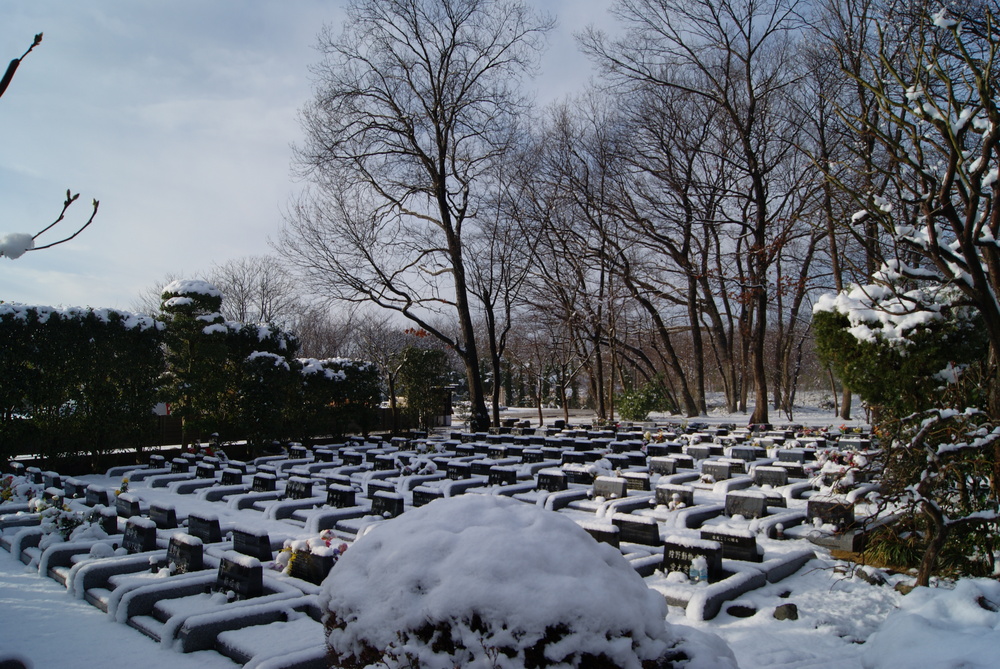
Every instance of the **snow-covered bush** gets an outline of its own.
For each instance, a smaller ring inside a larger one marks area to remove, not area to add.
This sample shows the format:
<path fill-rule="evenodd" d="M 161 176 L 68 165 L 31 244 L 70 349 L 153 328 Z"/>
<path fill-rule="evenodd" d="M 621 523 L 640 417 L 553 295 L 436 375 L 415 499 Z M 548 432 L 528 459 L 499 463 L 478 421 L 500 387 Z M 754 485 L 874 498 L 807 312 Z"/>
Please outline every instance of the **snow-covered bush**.
<path fill-rule="evenodd" d="M 362 537 L 343 555 L 323 584 L 321 597 L 332 667 L 416 667 L 448 669 L 455 667 L 627 667 L 631 669 L 692 666 L 736 666 L 727 647 L 709 648 L 686 641 L 665 623 L 666 605 L 662 597 L 650 590 L 614 547 L 596 542 L 570 518 L 504 497 L 469 495 L 438 500 L 378 526 Z"/>

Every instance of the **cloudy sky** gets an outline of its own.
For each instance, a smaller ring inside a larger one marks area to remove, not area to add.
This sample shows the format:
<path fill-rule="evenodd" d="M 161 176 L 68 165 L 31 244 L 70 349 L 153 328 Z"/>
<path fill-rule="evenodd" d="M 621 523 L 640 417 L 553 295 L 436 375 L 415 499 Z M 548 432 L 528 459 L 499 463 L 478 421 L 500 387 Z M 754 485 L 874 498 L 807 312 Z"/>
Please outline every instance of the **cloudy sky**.
<path fill-rule="evenodd" d="M 21 55 L 40 31 L 45 39 L 22 63 L 0 104 L 0 233 L 37 233 L 57 217 L 68 187 L 82 195 L 63 223 L 37 240 L 38 245 L 59 240 L 86 222 L 92 199 L 101 200 L 96 222 L 72 242 L 12 260 L 0 257 L 0 301 L 60 306 L 133 307 L 139 294 L 160 282 L 168 273 L 191 278 L 231 258 L 270 253 L 268 240 L 276 237 L 285 207 L 299 187 L 290 175 L 291 146 L 301 138 L 296 112 L 312 95 L 307 65 L 316 61 L 315 37 L 323 23 L 340 24 L 345 0 L 99 0 L 37 0 L 5 3 L 0 11 L 0 63 Z M 590 65 L 577 51 L 572 34 L 590 23 L 607 22 L 606 0 L 529 0 L 560 21 L 535 84 L 544 103 L 581 89 L 590 76 Z"/>

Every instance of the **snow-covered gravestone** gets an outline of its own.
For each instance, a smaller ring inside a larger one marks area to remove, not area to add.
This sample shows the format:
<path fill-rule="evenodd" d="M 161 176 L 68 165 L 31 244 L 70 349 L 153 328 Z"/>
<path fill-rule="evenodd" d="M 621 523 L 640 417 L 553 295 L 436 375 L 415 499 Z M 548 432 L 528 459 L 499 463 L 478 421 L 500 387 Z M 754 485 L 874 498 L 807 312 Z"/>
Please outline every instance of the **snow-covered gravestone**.
<path fill-rule="evenodd" d="M 711 643 L 684 638 L 665 623 L 666 605 L 662 597 L 648 588 L 616 548 L 594 541 L 585 530 L 565 516 L 502 496 L 468 495 L 437 500 L 373 528 L 346 552 L 323 583 L 320 599 L 333 667 L 500 667 L 595 666 L 640 669 L 647 667 L 736 667 L 730 651 L 719 639 Z"/>

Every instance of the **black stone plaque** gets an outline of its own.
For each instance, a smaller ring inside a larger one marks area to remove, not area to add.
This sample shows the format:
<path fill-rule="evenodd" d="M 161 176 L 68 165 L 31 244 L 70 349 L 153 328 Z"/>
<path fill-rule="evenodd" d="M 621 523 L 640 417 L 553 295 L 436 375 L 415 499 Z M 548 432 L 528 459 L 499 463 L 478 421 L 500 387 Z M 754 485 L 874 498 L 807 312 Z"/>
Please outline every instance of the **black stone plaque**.
<path fill-rule="evenodd" d="M 491 468 L 497 463 L 491 460 L 477 460 L 470 463 L 470 471 L 473 476 L 489 476 Z"/>
<path fill-rule="evenodd" d="M 670 457 L 674 460 L 678 469 L 695 469 L 695 462 L 693 458 L 685 454 L 672 454 Z"/>
<path fill-rule="evenodd" d="M 174 572 L 178 574 L 199 571 L 204 568 L 203 559 L 203 546 L 201 541 L 191 535 L 176 532 L 171 538 L 168 545 L 167 554 L 167 561 L 173 564 Z"/>
<path fill-rule="evenodd" d="M 449 480 L 461 480 L 470 478 L 472 473 L 471 466 L 468 462 L 454 462 L 447 465 L 447 475 Z"/>
<path fill-rule="evenodd" d="M 205 543 L 217 543 L 222 541 L 221 530 L 218 518 L 208 518 L 192 514 L 188 518 L 188 522 L 187 529 L 189 534 L 198 538 Z"/>
<path fill-rule="evenodd" d="M 655 501 L 657 505 L 670 505 L 675 494 L 680 495 L 680 501 L 687 507 L 694 506 L 694 492 L 693 487 L 673 484 L 658 484 L 655 490 Z"/>
<path fill-rule="evenodd" d="M 664 541 L 662 568 L 664 572 L 680 572 L 686 575 L 690 574 L 691 562 L 698 557 L 705 557 L 708 568 L 708 579 L 710 583 L 720 580 L 724 575 L 722 568 L 723 546 L 718 542 L 693 539 L 679 540 L 669 538 Z"/>
<path fill-rule="evenodd" d="M 395 469 L 395 456 L 386 454 L 376 456 L 373 465 L 373 469 L 377 471 L 390 471 Z"/>
<path fill-rule="evenodd" d="M 703 460 L 709 458 L 711 454 L 709 446 L 705 445 L 692 445 L 687 447 L 686 454 L 696 460 Z"/>
<path fill-rule="evenodd" d="M 196 477 L 200 479 L 211 479 L 215 477 L 215 467 L 210 464 L 200 463 L 196 467 Z"/>
<path fill-rule="evenodd" d="M 777 454 L 779 462 L 784 462 L 797 463 L 801 464 L 805 462 L 806 457 L 805 452 L 801 449 L 780 449 Z"/>
<path fill-rule="evenodd" d="M 628 466 L 633 467 L 645 467 L 647 464 L 647 459 L 645 454 L 640 451 L 630 451 L 625 454 L 628 460 Z"/>
<path fill-rule="evenodd" d="M 233 532 L 233 550 L 239 553 L 253 557 L 265 562 L 272 560 L 272 553 L 268 534 L 255 532 L 247 528 L 242 529 L 235 529 Z"/>
<path fill-rule="evenodd" d="M 513 485 L 517 480 L 517 472 L 516 468 L 510 467 L 492 466 L 489 471 L 489 485 L 502 486 Z"/>
<path fill-rule="evenodd" d="M 252 492 L 272 492 L 276 490 L 276 475 L 265 473 L 258 473 L 254 475 L 252 486 Z"/>
<path fill-rule="evenodd" d="M 296 477 L 292 477 L 287 482 L 285 490 L 285 498 L 292 500 L 297 500 L 306 499 L 312 496 L 312 488 L 313 482 L 308 479 Z"/>
<path fill-rule="evenodd" d="M 94 506 L 99 505 L 110 506 L 110 491 L 93 485 L 89 485 L 86 490 L 85 497 L 85 502 L 87 506 Z"/>
<path fill-rule="evenodd" d="M 79 498 L 85 496 L 86 492 L 86 484 L 72 479 L 67 479 L 64 483 L 64 493 L 67 498 Z"/>
<path fill-rule="evenodd" d="M 394 518 L 402 514 L 404 509 L 404 501 L 402 497 L 397 494 L 382 492 L 377 492 L 372 499 L 372 514 L 380 516 L 384 518 Z"/>
<path fill-rule="evenodd" d="M 174 529 L 178 527 L 175 508 L 173 506 L 157 504 L 150 504 L 150 518 L 156 525 L 157 529 L 165 530 L 166 529 Z"/>
<path fill-rule="evenodd" d="M 139 518 L 131 518 L 127 523 L 122 542 L 122 546 L 126 549 L 129 554 L 152 551 L 156 549 L 156 525 L 150 521 Z"/>
<path fill-rule="evenodd" d="M 291 558 L 290 573 L 292 577 L 301 579 L 319 586 L 333 567 L 336 558 L 332 555 L 322 556 L 305 551 L 295 551 Z"/>
<path fill-rule="evenodd" d="M 595 539 L 600 542 L 609 544 L 617 548 L 620 546 L 619 529 L 617 525 L 604 525 L 584 524 L 582 528 Z"/>
<path fill-rule="evenodd" d="M 361 466 L 364 462 L 364 456 L 362 453 L 354 451 L 344 451 L 342 454 L 342 458 L 345 464 L 349 466 Z"/>
<path fill-rule="evenodd" d="M 565 475 L 567 479 L 568 483 L 590 485 L 594 483 L 595 475 L 590 471 L 586 469 L 571 467 L 571 466 L 563 469 Z"/>
<path fill-rule="evenodd" d="M 646 453 L 650 458 L 657 457 L 664 457 L 669 455 L 670 451 L 665 443 L 649 443 L 646 447 Z"/>
<path fill-rule="evenodd" d="M 327 493 L 327 504 L 332 507 L 339 508 L 347 508 L 356 506 L 356 492 L 352 487 L 341 485 L 333 484 L 328 486 Z"/>
<path fill-rule="evenodd" d="M 810 498 L 807 502 L 807 519 L 820 518 L 823 524 L 831 524 L 842 530 L 852 527 L 855 521 L 854 505 L 845 499 L 839 498 L 830 498 L 826 499 L 816 498 Z"/>
<path fill-rule="evenodd" d="M 759 518 L 768 514 L 767 499 L 763 493 L 755 491 L 732 491 L 727 493 L 725 500 L 725 515 L 730 517 L 738 515 L 748 518 Z"/>
<path fill-rule="evenodd" d="M 240 470 L 232 468 L 227 468 L 222 471 L 221 478 L 221 485 L 226 486 L 242 485 L 243 481 L 243 474 Z"/>
<path fill-rule="evenodd" d="M 650 479 L 648 474 L 643 472 L 622 472 L 621 477 L 625 479 L 629 490 L 648 491 L 650 490 Z"/>
<path fill-rule="evenodd" d="M 722 547 L 722 557 L 729 559 L 754 562 L 762 562 L 762 557 L 757 550 L 756 537 L 748 531 L 744 533 L 738 532 L 729 532 L 718 529 L 703 529 L 700 534 L 703 540 L 718 542 Z"/>
<path fill-rule="evenodd" d="M 27 477 L 31 483 L 38 485 L 43 485 L 43 475 L 39 467 L 30 466 L 25 469 Z"/>
<path fill-rule="evenodd" d="M 116 498 L 115 505 L 117 515 L 122 518 L 128 518 L 141 515 L 140 503 L 139 499 L 128 493 L 123 493 Z"/>
<path fill-rule="evenodd" d="M 413 507 L 419 507 L 425 505 L 433 501 L 444 497 L 444 493 L 440 490 L 418 486 L 418 487 L 413 490 Z"/>
<path fill-rule="evenodd" d="M 624 498 L 627 494 L 628 484 L 626 479 L 619 477 L 600 476 L 595 479 L 593 486 L 593 495 L 595 499 L 601 497 L 607 500 Z"/>
<path fill-rule="evenodd" d="M 539 472 L 536 487 L 539 490 L 550 492 L 555 492 L 567 489 L 568 484 L 566 475 L 560 470 L 543 470 Z"/>
<path fill-rule="evenodd" d="M 649 457 L 648 466 L 650 474 L 667 475 L 672 475 L 676 473 L 676 462 L 672 457 L 659 456 Z"/>
<path fill-rule="evenodd" d="M 538 463 L 544 461 L 544 455 L 542 450 L 538 449 L 524 449 L 522 452 L 522 463 Z"/>
<path fill-rule="evenodd" d="M 756 449 L 752 447 L 747 446 L 745 447 L 733 447 L 730 451 L 730 457 L 746 461 L 755 461 L 757 457 Z"/>
<path fill-rule="evenodd" d="M 731 478 L 733 474 L 731 468 L 731 464 L 727 462 L 710 461 L 702 463 L 701 470 L 703 474 L 711 476 L 717 481 Z"/>
<path fill-rule="evenodd" d="M 651 546 L 662 546 L 662 539 L 660 538 L 658 524 L 654 518 L 619 513 L 612 516 L 612 523 L 619 528 L 619 541 Z"/>
<path fill-rule="evenodd" d="M 220 563 L 215 590 L 223 592 L 233 592 L 237 599 L 249 599 L 263 595 L 263 584 L 262 567 L 259 563 L 250 565 L 243 561 L 234 557 L 224 556 Z"/>
<path fill-rule="evenodd" d="M 366 495 L 370 500 L 377 492 L 384 492 L 395 493 L 396 489 L 396 485 L 390 481 L 375 479 L 373 479 L 368 482 L 366 490 Z"/>
<path fill-rule="evenodd" d="M 807 477 L 804 467 L 801 463 L 786 463 L 780 462 L 775 464 L 776 467 L 780 467 L 786 470 L 788 478 L 793 479 L 803 479 Z"/>
<path fill-rule="evenodd" d="M 176 458 L 171 461 L 171 473 L 188 473 L 190 469 L 190 461 L 185 458 Z"/>
<path fill-rule="evenodd" d="M 155 454 L 150 456 L 148 466 L 151 469 L 158 469 L 166 467 L 166 458 L 162 455 Z"/>
<path fill-rule="evenodd" d="M 788 470 L 783 467 L 769 467 L 759 466 L 754 469 L 753 481 L 755 485 L 760 486 L 769 485 L 773 487 L 778 487 L 787 485 L 789 476 Z"/>

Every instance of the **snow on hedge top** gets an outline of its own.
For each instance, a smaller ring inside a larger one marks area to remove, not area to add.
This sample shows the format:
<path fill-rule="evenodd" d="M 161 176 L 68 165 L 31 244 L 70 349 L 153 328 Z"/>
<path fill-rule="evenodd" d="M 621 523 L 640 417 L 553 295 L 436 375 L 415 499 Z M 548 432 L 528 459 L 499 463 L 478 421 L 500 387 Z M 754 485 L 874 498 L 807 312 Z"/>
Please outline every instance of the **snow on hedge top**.
<path fill-rule="evenodd" d="M 320 606 L 347 625 L 330 630 L 329 644 L 339 652 L 359 655 L 365 645 L 383 650 L 398 640 L 397 631 L 414 631 L 429 624 L 469 622 L 477 613 L 489 628 L 529 645 L 541 638 L 550 626 L 565 624 L 571 633 L 545 651 L 556 662 L 575 653 L 605 654 L 620 666 L 638 667 L 636 656 L 655 659 L 675 641 L 665 624 L 666 604 L 661 596 L 649 589 L 616 548 L 597 542 L 569 518 L 510 498 L 497 496 L 466 495 L 434 501 L 374 528 L 347 551 L 322 585 Z"/>
<path fill-rule="evenodd" d="M 164 325 L 150 316 L 113 309 L 103 308 L 98 309 L 78 307 L 58 308 L 47 306 L 0 302 L 0 317 L 8 316 L 27 322 L 30 317 L 44 324 L 54 315 L 68 320 L 84 318 L 91 314 L 98 320 L 104 323 L 109 323 L 116 316 L 124 328 L 144 331 L 150 328 L 163 329 Z"/>
<path fill-rule="evenodd" d="M 161 294 L 169 294 L 183 295 L 198 294 L 221 298 L 222 294 L 214 285 L 206 281 L 200 280 L 175 280 L 162 289 Z"/>

